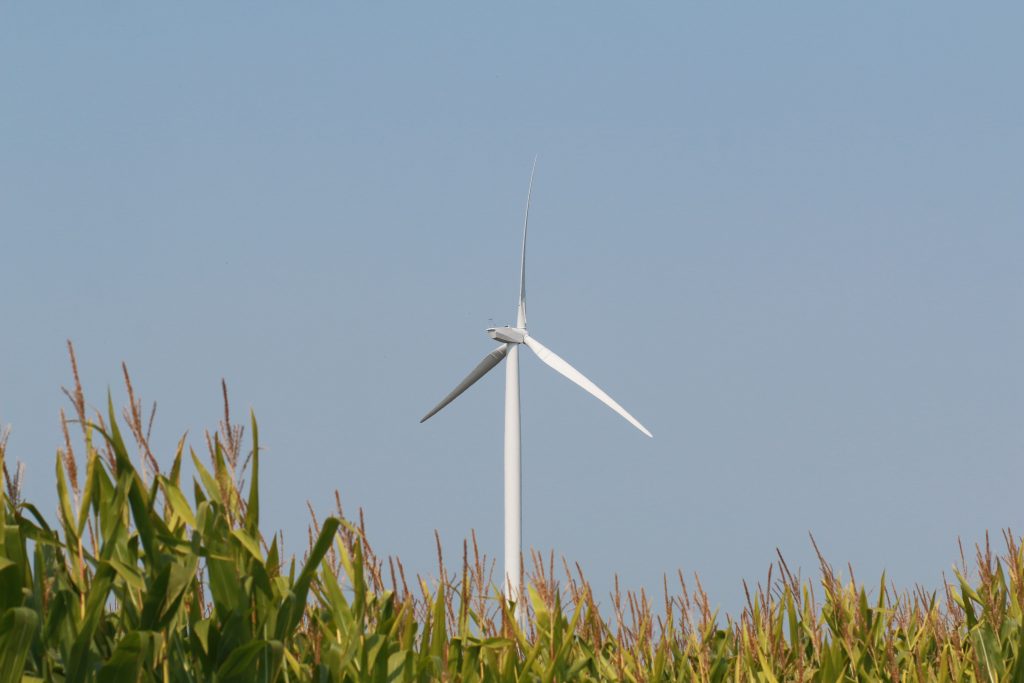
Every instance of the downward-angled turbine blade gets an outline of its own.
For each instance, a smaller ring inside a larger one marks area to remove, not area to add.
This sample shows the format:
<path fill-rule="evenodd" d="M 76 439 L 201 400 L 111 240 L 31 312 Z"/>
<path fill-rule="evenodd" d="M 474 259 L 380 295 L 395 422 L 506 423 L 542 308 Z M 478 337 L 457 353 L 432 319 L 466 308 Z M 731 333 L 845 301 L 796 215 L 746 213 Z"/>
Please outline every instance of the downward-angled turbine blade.
<path fill-rule="evenodd" d="M 602 390 L 563 359 L 531 336 L 527 336 L 524 343 L 545 363 L 572 381 L 611 408 L 643 433 L 649 437 L 653 436 L 644 426 Z"/>
<path fill-rule="evenodd" d="M 528 188 L 528 194 L 524 219 L 524 228 L 521 257 L 521 285 L 517 310 L 517 327 L 523 328 L 526 324 L 525 296 L 525 260 L 529 214 L 532 192 L 532 184 L 536 167 L 537 158 L 535 155 Z"/>
<path fill-rule="evenodd" d="M 445 407 L 504 359 L 508 351 L 508 344 L 499 347 L 487 355 L 448 395 L 420 420 L 421 424 Z"/>

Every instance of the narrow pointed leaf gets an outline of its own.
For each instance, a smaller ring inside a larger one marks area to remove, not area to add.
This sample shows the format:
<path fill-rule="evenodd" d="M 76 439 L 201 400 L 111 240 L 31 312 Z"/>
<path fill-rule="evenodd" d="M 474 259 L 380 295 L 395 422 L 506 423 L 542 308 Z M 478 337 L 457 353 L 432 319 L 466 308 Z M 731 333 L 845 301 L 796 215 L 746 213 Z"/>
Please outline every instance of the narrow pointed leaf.
<path fill-rule="evenodd" d="M 16 607 L 6 611 L 0 619 L 0 683 L 16 683 L 21 680 L 25 662 L 35 633 L 38 626 L 38 617 L 34 610 L 23 607 Z"/>

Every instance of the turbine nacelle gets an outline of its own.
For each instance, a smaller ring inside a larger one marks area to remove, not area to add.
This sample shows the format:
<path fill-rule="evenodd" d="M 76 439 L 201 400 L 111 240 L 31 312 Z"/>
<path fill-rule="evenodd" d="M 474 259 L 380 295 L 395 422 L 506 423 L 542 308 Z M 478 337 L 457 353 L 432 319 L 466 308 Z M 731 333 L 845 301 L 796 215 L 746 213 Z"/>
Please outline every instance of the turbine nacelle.
<path fill-rule="evenodd" d="M 500 328 L 487 328 L 486 332 L 491 338 L 501 342 L 519 344 L 525 343 L 527 335 L 527 331 L 523 328 L 505 326 Z"/>

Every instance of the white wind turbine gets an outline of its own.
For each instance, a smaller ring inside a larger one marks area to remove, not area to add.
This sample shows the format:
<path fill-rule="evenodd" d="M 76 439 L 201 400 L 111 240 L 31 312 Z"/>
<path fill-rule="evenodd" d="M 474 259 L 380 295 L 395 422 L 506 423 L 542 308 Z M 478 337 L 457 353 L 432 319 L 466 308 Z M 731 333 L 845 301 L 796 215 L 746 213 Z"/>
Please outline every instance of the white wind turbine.
<path fill-rule="evenodd" d="M 502 344 L 486 356 L 454 389 L 419 421 L 424 422 L 450 403 L 507 357 L 505 399 L 504 461 L 504 588 L 506 600 L 517 603 L 521 589 L 521 456 L 520 441 L 519 346 L 524 343 L 545 363 L 611 408 L 647 436 L 653 436 L 642 424 L 590 380 L 528 333 L 526 327 L 525 294 L 525 261 L 527 232 L 535 159 L 529 185 L 524 222 L 521 268 L 520 289 L 515 327 L 487 328 L 487 334 Z"/>

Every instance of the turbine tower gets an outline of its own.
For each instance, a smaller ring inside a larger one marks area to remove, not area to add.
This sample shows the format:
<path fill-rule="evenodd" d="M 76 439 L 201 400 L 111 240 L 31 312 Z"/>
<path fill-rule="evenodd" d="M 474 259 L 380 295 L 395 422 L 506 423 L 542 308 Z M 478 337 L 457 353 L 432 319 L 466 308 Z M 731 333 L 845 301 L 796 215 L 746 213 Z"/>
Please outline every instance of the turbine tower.
<path fill-rule="evenodd" d="M 504 590 L 507 601 L 517 603 L 522 589 L 521 566 L 521 470 L 519 368 L 519 346 L 526 345 L 543 362 L 579 386 L 615 411 L 648 437 L 653 436 L 644 426 L 609 396 L 581 373 L 527 332 L 526 310 L 525 263 L 528 223 L 533 180 L 536 163 L 535 157 L 530 179 L 524 221 L 521 261 L 520 287 L 515 327 L 487 328 L 487 335 L 502 344 L 492 351 L 446 396 L 419 421 L 424 422 L 445 407 L 503 360 L 507 360 L 506 369 L 504 443 Z M 523 612 L 520 608 L 517 612 L 520 622 Z"/>

